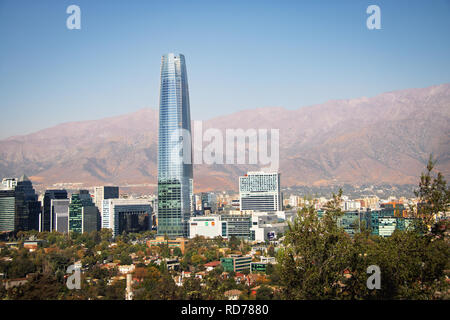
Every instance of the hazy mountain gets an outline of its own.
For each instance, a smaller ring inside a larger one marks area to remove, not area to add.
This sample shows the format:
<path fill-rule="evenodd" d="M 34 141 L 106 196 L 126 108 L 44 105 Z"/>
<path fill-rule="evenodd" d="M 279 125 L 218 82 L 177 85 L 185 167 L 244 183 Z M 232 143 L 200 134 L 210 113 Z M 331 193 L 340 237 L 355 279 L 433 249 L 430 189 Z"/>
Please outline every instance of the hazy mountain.
<path fill-rule="evenodd" d="M 413 89 L 384 93 L 372 98 L 330 101 L 323 104 L 289 110 L 279 107 L 247 110 L 219 117 L 203 122 L 203 129 L 216 128 L 223 131 L 228 128 L 257 129 L 280 129 L 280 168 L 283 186 L 311 184 L 320 185 L 341 183 L 360 184 L 365 183 L 416 184 L 430 153 L 438 160 L 438 168 L 448 179 L 450 172 L 450 83 L 421 89 Z M 130 184 L 156 183 L 156 178 L 158 111 L 153 109 L 144 109 L 134 113 L 98 120 L 66 123 L 27 135 L 11 137 L 0 141 L 0 176 L 19 176 L 25 173 L 36 183 L 47 185 L 63 182 L 82 182 L 86 186 L 112 183 L 121 185 Z M 237 175 L 257 167 L 248 165 L 196 165 L 193 170 L 196 190 L 212 190 L 237 189 Z"/>

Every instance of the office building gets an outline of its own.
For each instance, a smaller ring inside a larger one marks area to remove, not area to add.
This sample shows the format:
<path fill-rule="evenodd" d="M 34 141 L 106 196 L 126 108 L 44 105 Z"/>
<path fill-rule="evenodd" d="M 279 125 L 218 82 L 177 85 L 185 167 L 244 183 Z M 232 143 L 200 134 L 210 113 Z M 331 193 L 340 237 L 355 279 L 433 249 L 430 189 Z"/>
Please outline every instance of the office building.
<path fill-rule="evenodd" d="M 25 205 L 28 211 L 28 225 L 27 230 L 39 230 L 39 219 L 41 212 L 41 204 L 38 200 L 38 196 L 35 191 L 30 180 L 23 174 L 17 181 L 15 188 L 16 192 L 23 192 L 24 196 Z"/>
<path fill-rule="evenodd" d="M 269 264 L 273 264 L 272 265 L 277 263 L 275 257 L 267 257 L 261 256 L 259 262 L 251 262 L 251 273 L 266 273 L 267 269 L 267 267 Z"/>
<path fill-rule="evenodd" d="M 86 190 L 80 190 L 79 193 L 72 194 L 69 206 L 69 231 L 72 232 L 82 233 L 96 231 L 98 223 L 97 220 L 97 210 L 88 191 Z"/>
<path fill-rule="evenodd" d="M 240 206 L 240 210 L 248 210 L 269 212 L 274 211 L 282 211 L 282 198 L 280 190 L 280 173 L 260 172 L 249 172 L 244 176 L 239 177 Z"/>
<path fill-rule="evenodd" d="M 17 179 L 15 178 L 3 178 L 2 181 L 2 185 L 0 187 L 3 189 L 15 189 L 15 188 L 17 184 Z"/>
<path fill-rule="evenodd" d="M 356 233 L 360 231 L 361 227 L 361 218 L 360 213 L 357 209 L 353 211 L 347 211 L 343 212 L 342 216 L 339 217 L 337 221 L 339 227 L 343 228 L 348 234 L 352 236 Z"/>
<path fill-rule="evenodd" d="M 252 261 L 252 257 L 250 256 L 236 255 L 233 254 L 228 257 L 222 258 L 220 259 L 221 263 L 221 265 L 226 272 L 241 272 L 245 270 L 250 270 L 250 266 Z"/>
<path fill-rule="evenodd" d="M 226 222 L 226 238 L 230 238 L 233 236 L 237 238 L 247 240 L 251 239 L 251 232 L 252 218 L 251 214 L 234 214 L 228 213 L 230 214 L 223 214 L 219 217 L 221 217 L 221 221 Z"/>
<path fill-rule="evenodd" d="M 15 196 L 15 191 L 12 189 L 8 189 L 0 189 L 0 232 L 9 232 L 16 231 L 16 219 L 17 221 L 16 214 L 15 205 L 16 201 Z"/>
<path fill-rule="evenodd" d="M 51 210 L 52 220 L 54 223 L 52 230 L 63 233 L 67 233 L 69 230 L 69 209 L 70 199 L 51 199 Z"/>
<path fill-rule="evenodd" d="M 157 210 L 158 220 L 158 235 L 166 235 L 171 238 L 178 237 L 188 237 L 189 227 L 188 222 L 193 210 L 193 183 L 192 150 L 190 136 L 191 132 L 189 94 L 185 58 L 182 54 L 177 55 L 170 53 L 163 56 L 161 62 L 159 125 L 158 152 L 158 206 Z"/>
<path fill-rule="evenodd" d="M 180 248 L 181 253 L 184 254 L 187 241 L 187 239 L 181 237 L 173 239 L 167 239 L 166 240 L 164 236 L 158 236 L 154 239 L 152 239 L 147 241 L 147 245 L 149 248 L 153 246 L 155 246 L 166 245 L 169 249 Z"/>
<path fill-rule="evenodd" d="M 52 217 L 51 212 L 51 199 L 68 199 L 66 190 L 46 190 L 44 195 L 43 202 L 43 206 L 41 215 L 40 220 L 40 231 L 49 231 L 53 230 L 53 226 L 55 225 L 54 217 Z"/>
<path fill-rule="evenodd" d="M 115 199 L 119 198 L 119 187 L 117 186 L 101 186 L 97 187 L 94 187 L 94 203 L 98 210 L 99 222 L 101 221 L 101 215 L 103 211 L 102 204 L 103 206 L 103 201 L 106 199 Z M 100 224 L 98 227 L 101 228 Z"/>
<path fill-rule="evenodd" d="M 205 213 L 203 214 L 208 214 L 215 213 L 217 210 L 217 198 L 215 194 L 211 192 L 202 192 L 201 195 L 201 210 Z"/>
<path fill-rule="evenodd" d="M 284 211 L 279 211 L 275 213 L 273 212 L 256 212 L 252 213 L 251 218 L 252 222 L 250 230 L 250 236 L 249 240 L 256 242 L 262 242 L 274 240 L 278 236 L 286 231 L 288 225 L 286 221 L 286 215 Z"/>
<path fill-rule="evenodd" d="M 14 190 L 15 205 L 14 214 L 15 231 L 22 230 L 39 230 L 39 217 L 41 210 L 41 205 L 30 180 L 24 175 L 19 178 L 6 178 L 2 180 L 1 188 L 4 190 Z"/>
<path fill-rule="evenodd" d="M 102 204 L 103 211 L 101 217 L 101 227 L 107 229 L 112 229 L 114 237 L 125 232 L 129 233 L 132 232 L 134 233 L 144 231 L 151 230 L 152 224 L 152 213 L 153 211 L 151 199 L 108 199 L 103 201 L 103 206 Z"/>
<path fill-rule="evenodd" d="M 222 221 L 220 215 L 209 215 L 207 216 L 191 217 L 189 221 L 190 229 L 190 238 L 194 238 L 197 236 L 202 236 L 206 238 L 214 238 L 220 236 L 227 239 L 227 221 Z"/>

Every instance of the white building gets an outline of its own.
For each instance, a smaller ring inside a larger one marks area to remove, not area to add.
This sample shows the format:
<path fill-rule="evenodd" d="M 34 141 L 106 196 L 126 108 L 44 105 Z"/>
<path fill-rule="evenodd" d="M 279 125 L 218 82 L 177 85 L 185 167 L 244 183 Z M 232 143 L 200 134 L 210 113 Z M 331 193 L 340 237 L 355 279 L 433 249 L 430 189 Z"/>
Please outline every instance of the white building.
<path fill-rule="evenodd" d="M 283 233 L 287 229 L 286 215 L 284 211 L 277 211 L 276 213 L 272 212 L 254 212 L 252 215 L 251 240 L 255 242 L 264 242 L 268 240 L 271 240 L 278 236 L 278 234 Z"/>
<path fill-rule="evenodd" d="M 386 237 L 388 237 L 392 235 L 396 228 L 397 224 L 397 219 L 394 217 L 380 217 L 379 220 L 379 236 Z"/>
<path fill-rule="evenodd" d="M 346 200 L 342 202 L 341 205 L 342 210 L 347 211 L 351 211 L 360 210 L 361 208 L 361 203 L 358 201 L 348 200 Z"/>
<path fill-rule="evenodd" d="M 258 172 L 249 172 L 244 176 L 239 177 L 240 206 L 240 210 L 249 210 L 269 212 L 272 211 L 282 211 L 282 199 L 280 189 L 280 174 L 276 172 L 266 172 L 260 171 Z"/>
<path fill-rule="evenodd" d="M 115 186 L 101 186 L 99 187 L 94 187 L 94 202 L 100 213 L 102 213 L 103 209 L 102 210 L 103 201 L 106 199 L 115 199 L 119 198 L 119 187 Z"/>
<path fill-rule="evenodd" d="M 290 195 L 289 200 L 289 202 L 288 202 L 291 207 L 298 207 L 299 205 L 299 203 L 301 199 L 299 196 L 295 195 Z"/>
<path fill-rule="evenodd" d="M 16 185 L 17 187 L 17 182 L 18 182 L 16 178 L 3 178 L 2 181 L 2 187 L 5 189 L 15 189 Z"/>
<path fill-rule="evenodd" d="M 190 238 L 193 238 L 197 236 L 202 236 L 208 238 L 213 238 L 218 236 L 227 237 L 226 229 L 227 230 L 227 221 L 222 221 L 220 215 L 209 215 L 207 216 L 191 217 L 189 221 L 190 231 Z"/>

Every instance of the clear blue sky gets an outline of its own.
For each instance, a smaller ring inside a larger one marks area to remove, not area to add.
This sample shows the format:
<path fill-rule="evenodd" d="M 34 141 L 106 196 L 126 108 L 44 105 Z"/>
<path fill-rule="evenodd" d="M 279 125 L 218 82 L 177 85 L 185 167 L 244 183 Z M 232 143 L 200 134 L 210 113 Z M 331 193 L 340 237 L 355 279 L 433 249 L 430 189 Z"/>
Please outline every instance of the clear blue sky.
<path fill-rule="evenodd" d="M 0 0 L 0 138 L 28 133 L 63 122 L 94 119 L 128 113 L 146 107 L 158 108 L 160 56 L 168 52 L 182 53 L 186 56 L 191 100 L 192 119 L 206 119 L 244 109 L 271 106 L 281 106 L 291 109 L 336 99 L 372 96 L 382 92 L 415 87 L 421 87 L 450 82 L 450 0 L 399 0 L 265 1 L 229 0 L 225 1 L 165 0 L 152 1 L 98 0 Z M 67 30 L 66 25 L 66 7 L 75 3 L 81 7 L 81 30 Z M 381 7 L 381 30 L 367 30 L 366 25 L 366 7 L 375 3 Z"/>

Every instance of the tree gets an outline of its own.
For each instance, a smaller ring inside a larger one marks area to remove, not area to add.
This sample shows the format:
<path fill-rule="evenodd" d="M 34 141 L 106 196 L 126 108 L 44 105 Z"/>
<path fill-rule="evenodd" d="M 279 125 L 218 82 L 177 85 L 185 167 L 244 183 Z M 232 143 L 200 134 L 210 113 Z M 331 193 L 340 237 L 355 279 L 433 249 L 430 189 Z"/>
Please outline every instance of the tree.
<path fill-rule="evenodd" d="M 183 291 L 184 295 L 187 300 L 202 300 L 203 298 L 202 292 L 201 283 L 200 279 L 196 278 L 187 278 L 184 280 L 183 287 Z"/>
<path fill-rule="evenodd" d="M 273 292 L 271 288 L 265 285 L 261 285 L 259 289 L 256 292 L 256 300 L 271 300 L 273 296 Z"/>
<path fill-rule="evenodd" d="M 426 168 L 426 172 L 422 173 L 420 179 L 419 188 L 414 192 L 419 201 L 417 208 L 417 217 L 421 218 L 428 229 L 431 229 L 436 215 L 441 212 L 448 212 L 450 205 L 450 189 L 447 188 L 446 181 L 441 173 L 434 174 L 433 170 L 436 163 L 433 159 L 432 155 L 430 155 Z"/>
<path fill-rule="evenodd" d="M 123 265 L 128 265 L 132 264 L 132 260 L 129 254 L 128 254 L 124 252 L 120 256 L 120 264 Z"/>
<path fill-rule="evenodd" d="M 326 299 L 334 297 L 338 288 L 338 281 L 342 279 L 342 273 L 346 268 L 351 245 L 351 240 L 344 230 L 337 227 L 337 219 L 341 214 L 340 205 L 341 189 L 337 196 L 333 194 L 332 200 L 327 203 L 325 214 L 320 221 L 313 207 L 306 207 L 299 211 L 296 219 L 288 226 L 288 230 L 285 235 L 285 247 L 281 249 L 278 257 L 280 264 L 280 281 L 284 288 L 284 297 L 288 299 Z"/>
<path fill-rule="evenodd" d="M 179 247 L 175 247 L 173 250 L 173 255 L 179 257 L 183 256 L 182 255 L 182 252 L 180 248 Z"/>
<path fill-rule="evenodd" d="M 240 245 L 240 241 L 236 236 L 232 235 L 229 240 L 229 247 L 233 250 L 237 250 Z"/>

